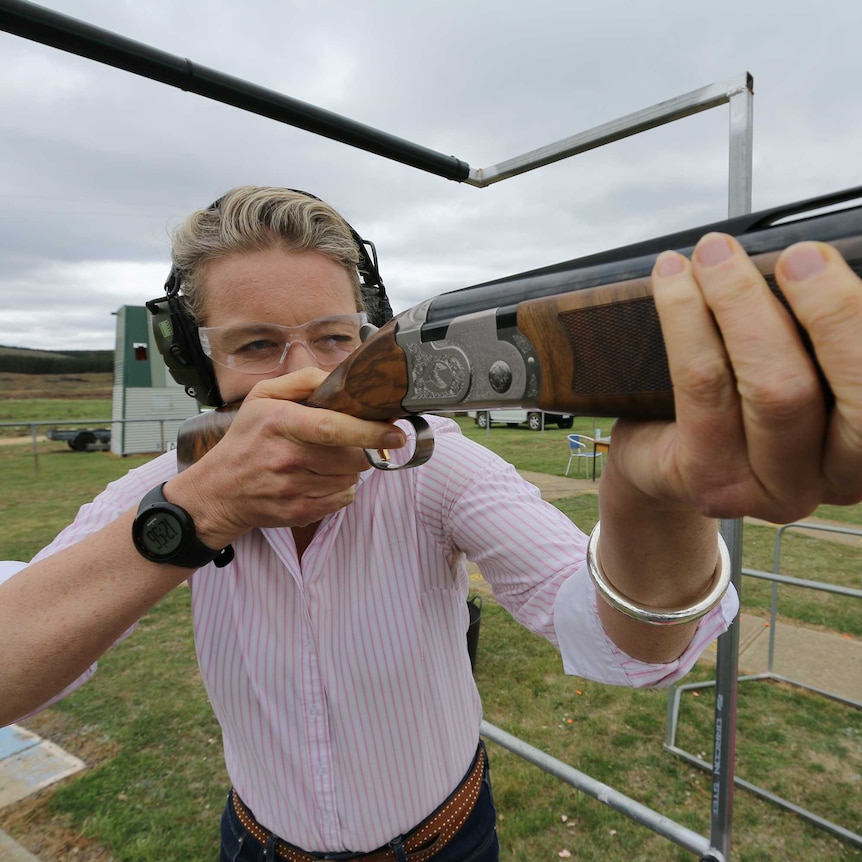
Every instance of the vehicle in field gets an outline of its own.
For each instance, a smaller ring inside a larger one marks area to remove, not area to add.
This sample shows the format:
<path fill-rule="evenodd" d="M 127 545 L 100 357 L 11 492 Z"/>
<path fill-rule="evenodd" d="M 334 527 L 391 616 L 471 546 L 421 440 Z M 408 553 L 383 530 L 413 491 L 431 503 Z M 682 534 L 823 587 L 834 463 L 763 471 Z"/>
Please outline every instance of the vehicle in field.
<path fill-rule="evenodd" d="M 110 448 L 111 430 L 102 428 L 94 429 L 51 429 L 46 432 L 46 439 L 57 441 L 66 441 L 68 446 L 75 451 L 106 451 Z"/>
<path fill-rule="evenodd" d="M 546 412 L 538 410 L 514 409 L 499 409 L 495 410 L 469 411 L 467 415 L 473 419 L 480 428 L 487 428 L 495 424 L 504 424 L 513 427 L 526 423 L 531 430 L 541 430 L 553 424 L 562 429 L 570 429 L 573 425 L 574 417 L 569 414 L 559 414 Z"/>

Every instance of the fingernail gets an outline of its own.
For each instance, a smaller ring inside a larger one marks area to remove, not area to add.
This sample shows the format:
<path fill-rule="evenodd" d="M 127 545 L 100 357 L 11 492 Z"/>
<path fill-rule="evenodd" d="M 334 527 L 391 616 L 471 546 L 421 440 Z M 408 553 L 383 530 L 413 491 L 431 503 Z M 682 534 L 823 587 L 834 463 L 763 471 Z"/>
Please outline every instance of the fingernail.
<path fill-rule="evenodd" d="M 406 439 L 404 435 L 400 431 L 394 430 L 387 433 L 384 438 L 384 446 L 387 448 L 399 448 L 405 445 Z"/>
<path fill-rule="evenodd" d="M 663 277 L 668 277 L 676 275 L 682 272 L 684 268 L 684 258 L 676 252 L 663 252 L 656 261 L 655 270 L 656 274 Z"/>
<path fill-rule="evenodd" d="M 732 255 L 732 249 L 726 237 L 720 234 L 716 234 L 705 237 L 697 246 L 695 253 L 698 260 L 703 266 L 710 267 L 715 266 L 729 259 Z"/>
<path fill-rule="evenodd" d="M 793 281 L 802 281 L 820 274 L 826 269 L 827 262 L 817 245 L 805 244 L 791 248 L 782 256 L 780 264 L 782 273 L 789 279 Z"/>

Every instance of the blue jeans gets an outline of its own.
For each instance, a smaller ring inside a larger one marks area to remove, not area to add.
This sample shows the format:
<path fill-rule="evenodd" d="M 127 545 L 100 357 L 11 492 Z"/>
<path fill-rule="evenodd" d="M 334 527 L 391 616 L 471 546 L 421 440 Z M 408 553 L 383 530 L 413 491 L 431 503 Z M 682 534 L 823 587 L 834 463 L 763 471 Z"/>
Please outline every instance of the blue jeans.
<path fill-rule="evenodd" d="M 499 862 L 499 847 L 496 831 L 496 814 L 493 801 L 488 770 L 486 766 L 481 789 L 476 805 L 464 825 L 450 842 L 436 855 L 432 857 L 433 862 Z M 220 862 L 279 862 L 278 858 L 267 852 L 267 847 L 256 840 L 241 824 L 230 802 L 230 796 L 221 820 L 221 845 Z M 410 857 L 396 850 L 397 862 L 409 862 Z M 357 858 L 361 860 L 361 853 Z"/>

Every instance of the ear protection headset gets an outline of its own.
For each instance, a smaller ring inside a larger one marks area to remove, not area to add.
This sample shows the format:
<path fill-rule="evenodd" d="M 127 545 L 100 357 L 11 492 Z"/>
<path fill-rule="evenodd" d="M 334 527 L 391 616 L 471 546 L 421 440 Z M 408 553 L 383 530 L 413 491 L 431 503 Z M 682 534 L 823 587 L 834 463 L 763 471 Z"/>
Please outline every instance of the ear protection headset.
<path fill-rule="evenodd" d="M 163 358 L 173 379 L 185 388 L 186 393 L 197 400 L 202 406 L 219 407 L 225 403 L 220 393 L 212 363 L 204 352 L 199 339 L 197 324 L 188 309 L 184 296 L 180 293 L 183 281 L 183 272 L 173 266 L 165 282 L 165 296 L 147 301 L 146 306 L 153 318 L 152 323 L 156 346 Z M 356 244 L 360 259 L 359 267 L 360 289 L 370 323 L 375 327 L 380 327 L 392 318 L 393 314 L 378 267 L 376 249 L 373 243 L 364 239 L 348 224 L 348 228 Z M 304 191 L 288 189 L 316 200 L 321 199 Z M 210 209 L 218 209 L 220 199 L 211 205 Z"/>

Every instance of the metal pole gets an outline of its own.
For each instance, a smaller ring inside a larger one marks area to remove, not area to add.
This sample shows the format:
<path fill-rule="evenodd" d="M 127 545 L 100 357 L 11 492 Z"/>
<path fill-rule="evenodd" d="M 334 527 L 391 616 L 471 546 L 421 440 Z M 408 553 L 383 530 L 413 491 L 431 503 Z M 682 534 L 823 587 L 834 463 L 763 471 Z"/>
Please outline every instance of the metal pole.
<path fill-rule="evenodd" d="M 774 665 L 774 657 L 777 625 L 778 603 L 778 582 L 773 582 L 771 590 L 770 617 L 770 627 L 768 645 L 768 651 L 767 672 L 772 673 Z"/>
<path fill-rule="evenodd" d="M 23 0 L 0 0 L 0 29 L 19 36 L 102 63 L 296 127 L 452 180 L 465 181 L 471 169 L 467 163 L 331 112 L 171 54 L 79 20 Z"/>
<path fill-rule="evenodd" d="M 704 837 L 574 768 L 484 720 L 480 729 L 482 735 L 595 799 L 624 814 L 634 821 L 646 826 L 659 835 L 696 854 L 703 860 L 710 862 L 723 862 L 724 857 L 716 853 Z"/>
<path fill-rule="evenodd" d="M 753 144 L 753 105 L 754 87 L 753 78 L 748 72 L 745 76 L 746 86 L 739 89 L 729 97 L 729 184 L 728 215 L 731 217 L 749 214 L 752 210 Z"/>
<path fill-rule="evenodd" d="M 488 167 L 471 169 L 467 184 L 482 188 L 527 172 L 683 118 L 730 102 L 732 107 L 738 96 L 752 95 L 752 78 L 748 72 L 741 77 L 709 85 L 547 145 Z M 737 168 L 732 165 L 731 169 L 735 177 Z M 750 208 L 738 212 L 750 212 Z M 736 110 L 745 110 L 740 106 Z"/>
<path fill-rule="evenodd" d="M 737 696 L 739 641 L 739 621 L 737 617 L 726 633 L 719 638 L 717 649 L 711 826 L 711 843 L 729 860 L 731 846 L 737 716 Z M 747 73 L 745 87 L 733 94 L 729 101 L 729 182 L 728 215 L 732 217 L 749 213 L 752 204 L 753 142 L 753 77 Z M 743 521 L 739 519 L 721 522 L 721 531 L 729 549 L 732 568 L 732 582 L 741 595 Z"/>
<path fill-rule="evenodd" d="M 707 86 L 485 168 L 474 168 L 456 157 L 435 151 L 318 107 L 168 53 L 104 29 L 23 0 L 0 0 L 0 29 L 84 57 L 314 133 L 442 177 L 480 188 L 729 102 L 733 111 L 747 111 L 737 98 L 753 95 L 751 74 Z M 734 183 L 732 194 L 737 194 L 741 187 Z M 733 176 L 740 175 L 732 165 Z M 743 118 L 739 128 L 747 126 Z"/>
<path fill-rule="evenodd" d="M 30 426 L 31 432 L 32 445 L 34 461 L 34 472 L 38 477 L 39 471 L 38 451 L 37 430 L 37 425 L 32 422 Z"/>
<path fill-rule="evenodd" d="M 720 850 L 726 858 L 730 858 L 734 785 L 739 639 L 739 620 L 737 615 L 729 628 L 718 640 L 716 666 L 716 689 L 712 773 L 712 801 L 710 813 L 710 835 L 712 845 Z M 728 546 L 732 569 L 732 581 L 737 591 L 741 592 L 742 520 L 722 521 L 721 532 Z"/>

